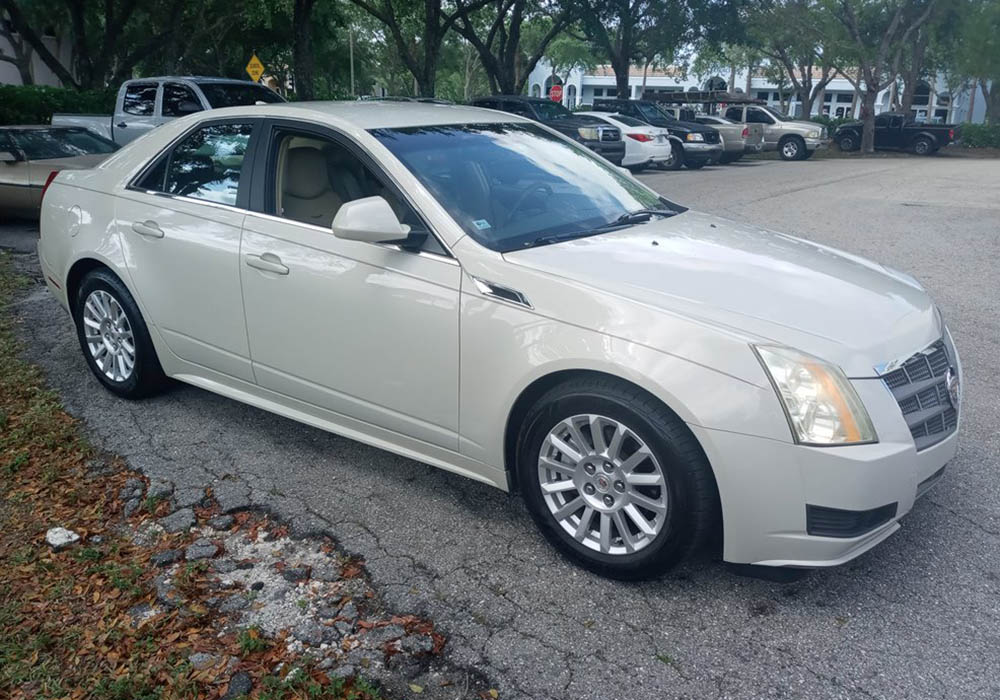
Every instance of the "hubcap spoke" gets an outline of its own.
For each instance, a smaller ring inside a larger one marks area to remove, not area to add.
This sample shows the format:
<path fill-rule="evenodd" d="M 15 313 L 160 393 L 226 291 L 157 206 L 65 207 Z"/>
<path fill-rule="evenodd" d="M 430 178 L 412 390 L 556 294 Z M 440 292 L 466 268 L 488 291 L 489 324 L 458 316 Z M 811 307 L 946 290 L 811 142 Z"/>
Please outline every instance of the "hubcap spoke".
<path fill-rule="evenodd" d="M 552 516 L 568 535 L 588 548 L 605 554 L 624 555 L 638 551 L 647 546 L 662 532 L 668 511 L 666 475 L 655 455 L 638 435 L 618 420 L 595 414 L 569 416 L 558 422 L 543 439 L 537 465 L 541 495 Z"/>

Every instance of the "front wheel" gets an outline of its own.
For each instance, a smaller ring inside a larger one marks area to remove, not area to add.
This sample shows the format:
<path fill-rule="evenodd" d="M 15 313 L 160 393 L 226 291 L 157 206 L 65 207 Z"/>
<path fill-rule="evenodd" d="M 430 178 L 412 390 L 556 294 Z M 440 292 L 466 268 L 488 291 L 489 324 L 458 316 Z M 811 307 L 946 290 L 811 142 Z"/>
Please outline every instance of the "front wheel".
<path fill-rule="evenodd" d="M 800 137 L 793 136 L 785 138 L 779 145 L 779 154 L 782 160 L 789 161 L 793 161 L 802 159 L 802 155 L 806 150 L 804 142 Z"/>
<path fill-rule="evenodd" d="M 519 480 L 531 514 L 547 539 L 570 559 L 602 576 L 630 580 L 654 577 L 668 570 L 704 541 L 717 519 L 717 499 L 713 474 L 701 447 L 681 420 L 658 401 L 641 390 L 608 378 L 589 378 L 570 381 L 547 392 L 529 413 L 521 430 L 517 465 Z"/>
<path fill-rule="evenodd" d="M 838 146 L 841 151 L 847 152 L 857 150 L 858 146 L 858 142 L 854 135 L 849 133 L 841 136 L 837 141 Z"/>
<path fill-rule="evenodd" d="M 112 392 L 125 398 L 134 399 L 150 395 L 162 388 L 166 381 L 145 323 L 135 302 L 125 285 L 109 270 L 99 267 L 85 276 L 78 290 L 73 314 L 79 341 L 86 360 L 97 379 Z"/>
<path fill-rule="evenodd" d="M 674 171 L 680 169 L 684 164 L 684 155 L 682 147 L 672 142 L 671 147 L 671 152 L 668 159 L 659 163 L 659 167 L 664 170 Z"/>

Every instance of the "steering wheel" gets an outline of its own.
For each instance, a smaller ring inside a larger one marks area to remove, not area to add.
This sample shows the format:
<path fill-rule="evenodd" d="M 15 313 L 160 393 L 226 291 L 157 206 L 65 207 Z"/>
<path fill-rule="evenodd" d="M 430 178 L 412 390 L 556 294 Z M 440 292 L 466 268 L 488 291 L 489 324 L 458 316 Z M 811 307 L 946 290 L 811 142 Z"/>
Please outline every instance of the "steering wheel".
<path fill-rule="evenodd" d="M 544 182 L 538 181 L 534 181 L 527 186 L 519 196 L 513 205 L 508 209 L 507 218 L 507 222 L 511 221 L 527 199 L 531 195 L 537 191 L 545 191 L 548 195 L 552 195 L 552 190 L 550 185 Z"/>

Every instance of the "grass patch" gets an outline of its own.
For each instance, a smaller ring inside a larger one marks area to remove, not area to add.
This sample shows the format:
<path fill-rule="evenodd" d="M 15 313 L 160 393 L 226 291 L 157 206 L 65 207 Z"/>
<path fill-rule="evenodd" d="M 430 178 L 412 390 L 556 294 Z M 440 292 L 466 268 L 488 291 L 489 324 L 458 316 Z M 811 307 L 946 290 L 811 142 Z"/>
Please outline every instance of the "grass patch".
<path fill-rule="evenodd" d="M 10 303 L 29 282 L 13 272 L 10 256 L 0 252 L 0 699 L 31 700 L 38 698 L 81 698 L 87 700 L 190 700 L 221 697 L 232 672 L 222 665 L 198 671 L 186 660 L 194 650 L 233 660 L 254 679 L 254 696 L 275 700 L 318 698 L 325 700 L 375 700 L 381 695 L 361 679 L 335 680 L 314 669 L 304 666 L 291 678 L 272 674 L 279 662 L 292 669 L 301 660 L 288 654 L 283 643 L 273 643 L 252 630 L 220 637 L 216 620 L 204 602 L 211 594 L 205 562 L 184 565 L 175 574 L 175 585 L 187 602 L 179 609 L 162 609 L 138 625 L 129 611 L 136 606 L 155 603 L 153 580 L 160 572 L 149 565 L 151 550 L 138 546 L 119 530 L 123 508 L 116 495 L 132 474 L 95 472 L 86 468 L 96 455 L 79 430 L 76 421 L 63 411 L 56 394 L 47 388 L 39 370 L 22 359 Z M 52 552 L 44 542 L 46 530 L 59 525 L 81 534 L 81 542 L 60 553 Z M 150 502 L 130 519 L 132 525 L 153 517 L 159 502 Z M 162 547 L 184 547 L 191 535 L 167 535 Z"/>

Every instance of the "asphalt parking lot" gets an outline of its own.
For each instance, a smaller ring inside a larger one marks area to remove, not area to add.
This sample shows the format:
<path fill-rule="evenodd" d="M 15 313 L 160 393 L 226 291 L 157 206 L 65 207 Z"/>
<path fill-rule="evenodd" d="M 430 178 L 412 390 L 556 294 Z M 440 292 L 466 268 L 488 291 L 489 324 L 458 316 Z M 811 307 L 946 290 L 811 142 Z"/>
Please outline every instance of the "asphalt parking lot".
<path fill-rule="evenodd" d="M 18 304 L 28 354 L 42 366 L 70 412 L 84 420 L 94 441 L 151 475 L 174 480 L 180 501 L 209 485 L 232 502 L 267 508 L 289 519 L 294 533 L 326 531 L 363 558 L 389 603 L 432 616 L 448 635 L 449 660 L 485 672 L 503 698 L 630 699 L 661 698 L 1000 698 L 1000 400 L 1000 160 L 941 158 L 818 159 L 804 162 L 758 161 L 688 172 L 642 174 L 641 178 L 669 198 L 688 206 L 799 235 L 876 259 L 918 277 L 938 301 L 962 355 L 966 375 L 961 447 L 944 480 L 904 520 L 902 530 L 873 551 L 838 569 L 816 572 L 791 585 L 734 577 L 718 561 L 699 560 L 659 581 L 628 585 L 597 578 L 564 561 L 540 538 L 520 500 L 468 480 L 183 385 L 154 400 L 128 404 L 103 391 L 87 369 L 66 316 L 39 284 Z M 0 246 L 29 239 L 30 229 L 0 228 Z"/>

